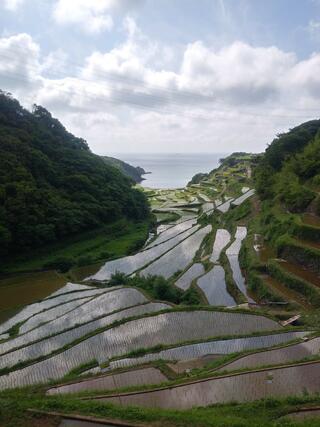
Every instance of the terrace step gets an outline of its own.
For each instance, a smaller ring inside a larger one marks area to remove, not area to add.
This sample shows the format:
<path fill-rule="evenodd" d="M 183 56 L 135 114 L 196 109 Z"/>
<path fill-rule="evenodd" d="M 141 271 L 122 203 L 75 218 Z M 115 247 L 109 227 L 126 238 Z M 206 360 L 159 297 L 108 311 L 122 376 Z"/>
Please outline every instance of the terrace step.
<path fill-rule="evenodd" d="M 320 217 L 316 215 L 310 213 L 306 213 L 301 217 L 301 221 L 305 224 L 319 228 L 320 228 Z"/>
<path fill-rule="evenodd" d="M 306 281 L 312 285 L 318 288 L 320 288 L 320 277 L 317 275 L 297 264 L 294 264 L 288 261 L 280 260 L 278 262 L 281 266 L 283 269 L 297 277 L 301 279 Z"/>
<path fill-rule="evenodd" d="M 291 301 L 305 308 L 310 308 L 312 307 L 302 295 L 290 289 L 284 284 L 271 276 L 266 274 L 267 275 L 261 275 L 260 277 L 268 288 L 275 294 L 282 298 L 286 301 L 291 302 Z"/>
<path fill-rule="evenodd" d="M 282 397 L 292 395 L 303 394 L 307 389 L 309 393 L 318 393 L 320 384 L 319 371 L 320 361 L 291 365 L 244 372 L 199 380 L 187 383 L 145 391 L 126 393 L 88 398 L 83 400 L 93 400 L 98 402 L 113 403 L 126 407 L 131 405 L 142 407 L 183 410 L 200 406 L 207 406 L 235 401 L 240 402 L 245 402 L 257 400 L 269 397 Z"/>

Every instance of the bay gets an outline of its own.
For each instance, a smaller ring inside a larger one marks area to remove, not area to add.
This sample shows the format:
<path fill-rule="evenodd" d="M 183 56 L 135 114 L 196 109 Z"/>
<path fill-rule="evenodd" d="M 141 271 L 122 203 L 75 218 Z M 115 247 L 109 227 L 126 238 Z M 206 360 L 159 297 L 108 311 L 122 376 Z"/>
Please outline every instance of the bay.
<path fill-rule="evenodd" d="M 200 172 L 207 173 L 219 166 L 219 159 L 226 156 L 225 154 L 209 153 L 159 153 L 120 153 L 112 155 L 134 166 L 140 166 L 147 172 L 152 173 L 144 175 L 145 180 L 141 183 L 144 187 L 164 189 L 179 188 L 185 187 L 194 175 Z"/>

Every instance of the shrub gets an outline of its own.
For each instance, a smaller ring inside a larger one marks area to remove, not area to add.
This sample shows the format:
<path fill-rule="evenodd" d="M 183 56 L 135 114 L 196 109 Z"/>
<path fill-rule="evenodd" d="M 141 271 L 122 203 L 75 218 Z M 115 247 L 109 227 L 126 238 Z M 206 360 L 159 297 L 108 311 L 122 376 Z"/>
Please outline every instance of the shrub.
<path fill-rule="evenodd" d="M 71 267 L 75 265 L 75 261 L 71 258 L 65 257 L 58 257 L 48 262 L 43 265 L 43 268 L 48 269 L 55 269 L 62 273 L 65 273 L 70 270 Z"/>
<path fill-rule="evenodd" d="M 85 255 L 87 256 L 82 256 L 77 259 L 77 263 L 78 267 L 80 267 L 88 265 L 93 263 L 94 261 L 93 257 L 89 255 Z"/>

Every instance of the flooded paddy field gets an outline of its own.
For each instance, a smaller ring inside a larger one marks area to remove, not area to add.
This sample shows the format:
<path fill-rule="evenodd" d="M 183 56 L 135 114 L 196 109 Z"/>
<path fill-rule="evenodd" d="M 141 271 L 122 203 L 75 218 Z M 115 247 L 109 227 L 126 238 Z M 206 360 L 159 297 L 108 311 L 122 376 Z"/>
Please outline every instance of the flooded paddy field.
<path fill-rule="evenodd" d="M 277 349 L 269 350 L 245 356 L 242 357 L 228 364 L 221 369 L 223 371 L 227 370 L 229 371 L 247 368 L 253 368 L 271 365 L 285 364 L 290 362 L 299 361 L 311 356 L 319 355 L 320 349 L 320 338 L 318 337 L 308 341 L 300 343 Z"/>
<path fill-rule="evenodd" d="M 232 306 L 236 305 L 236 303 L 232 296 L 228 293 L 226 284 L 225 279 L 225 273 L 223 267 L 216 265 L 207 273 L 199 279 L 198 278 L 197 284 L 202 291 L 205 295 L 207 300 L 210 305 L 219 306 Z"/>
<path fill-rule="evenodd" d="M 2 310 L 6 310 L 32 303 L 48 296 L 65 285 L 66 281 L 65 277 L 53 271 L 47 271 L 45 272 L 29 273 L 21 274 L 0 279 L 0 319 L 2 318 L 1 313 Z"/>
<path fill-rule="evenodd" d="M 86 379 L 81 381 L 63 385 L 52 388 L 47 391 L 48 395 L 64 394 L 69 393 L 76 393 L 92 390 L 98 391 L 99 390 L 112 390 L 136 386 L 155 384 L 159 384 L 167 381 L 167 377 L 158 369 L 149 366 L 148 368 L 136 369 L 135 370 L 102 376 L 95 378 Z"/>
<path fill-rule="evenodd" d="M 320 387 L 320 378 L 319 376 L 320 362 L 314 362 L 299 365 L 248 372 L 232 375 L 223 376 L 162 389 L 140 392 L 125 393 L 118 395 L 97 398 L 94 400 L 110 403 L 114 403 L 124 406 L 135 406 L 168 409 L 177 409 L 181 410 L 199 406 L 207 406 L 219 403 L 234 402 L 246 402 L 266 398 L 271 396 L 278 397 L 293 395 L 297 395 L 301 396 L 307 393 L 314 394 L 318 392 Z"/>

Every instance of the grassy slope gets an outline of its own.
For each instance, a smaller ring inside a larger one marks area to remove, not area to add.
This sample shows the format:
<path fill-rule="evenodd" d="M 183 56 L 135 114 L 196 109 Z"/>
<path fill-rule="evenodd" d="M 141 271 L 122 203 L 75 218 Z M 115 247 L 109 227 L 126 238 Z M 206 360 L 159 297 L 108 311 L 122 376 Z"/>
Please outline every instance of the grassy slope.
<path fill-rule="evenodd" d="M 320 398 L 308 396 L 294 397 L 283 399 L 269 399 L 251 403 L 219 405 L 207 408 L 200 408 L 183 411 L 131 408 L 123 408 L 92 401 L 80 401 L 70 397 L 45 397 L 41 388 L 31 388 L 31 389 L 2 392 L 0 396 L 1 409 L 0 414 L 0 425 L 4 427 L 24 427 L 35 426 L 35 418 L 25 412 L 30 408 L 48 411 L 54 411 L 62 413 L 74 413 L 112 419 L 125 420 L 130 422 L 143 423 L 147 426 L 158 426 L 203 427 L 207 426 L 242 427 L 267 427 L 293 426 L 298 425 L 312 427 L 319 426 L 319 421 L 308 420 L 303 423 L 286 422 L 279 418 L 301 407 L 316 405 L 320 405 Z"/>
<path fill-rule="evenodd" d="M 147 238 L 149 225 L 148 222 L 133 222 L 122 220 L 111 225 L 91 232 L 79 234 L 71 239 L 67 239 L 61 243 L 45 248 L 41 251 L 33 253 L 31 258 L 24 257 L 18 258 L 13 262 L 7 265 L 4 272 L 16 272 L 42 269 L 43 265 L 52 260 L 58 257 L 70 257 L 76 260 L 81 257 L 86 256 L 92 263 L 105 261 L 106 259 L 120 257 L 127 254 L 139 246 Z"/>

